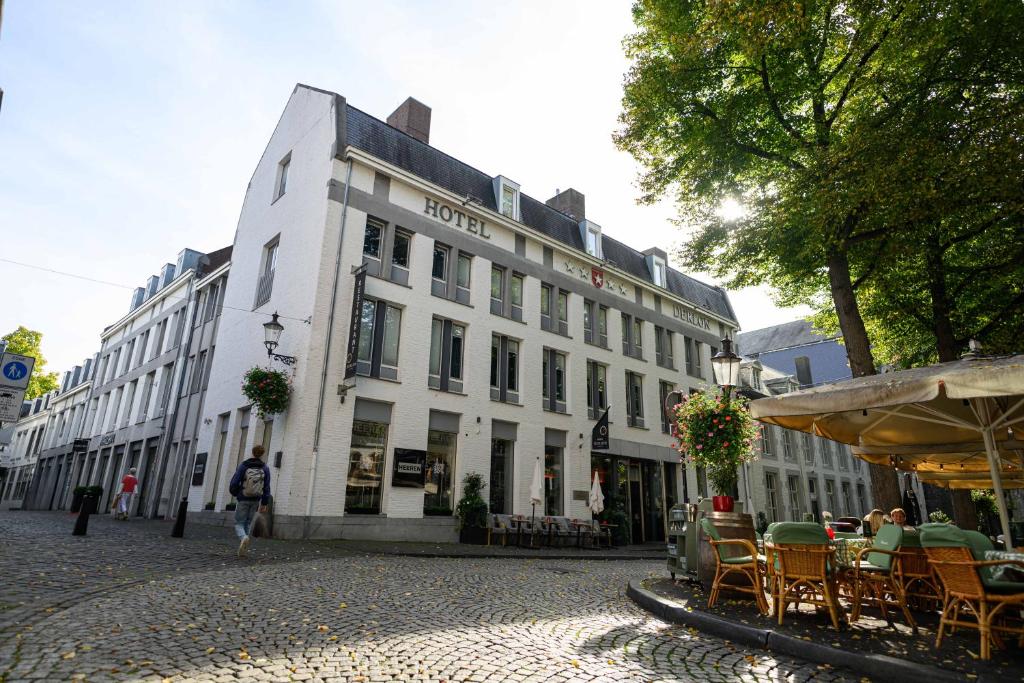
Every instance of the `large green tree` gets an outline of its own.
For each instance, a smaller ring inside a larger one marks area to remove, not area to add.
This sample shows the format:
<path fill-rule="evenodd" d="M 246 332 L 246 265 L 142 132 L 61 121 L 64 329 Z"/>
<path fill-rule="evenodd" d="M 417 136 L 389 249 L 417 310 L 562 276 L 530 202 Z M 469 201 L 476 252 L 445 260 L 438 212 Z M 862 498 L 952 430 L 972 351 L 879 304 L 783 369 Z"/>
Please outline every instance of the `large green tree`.
<path fill-rule="evenodd" d="M 6 350 L 11 353 L 34 357 L 35 361 L 33 372 L 29 382 L 26 394 L 26 399 L 34 399 L 58 388 L 58 372 L 44 372 L 46 361 L 41 352 L 42 332 L 30 330 L 21 325 L 17 329 L 0 338 L 7 342 Z"/>
<path fill-rule="evenodd" d="M 986 191 L 978 165 L 985 161 L 991 179 L 995 153 L 971 159 L 972 142 L 984 137 L 963 132 L 966 120 L 979 124 L 986 99 L 1010 101 L 996 65 L 1019 46 L 1020 10 L 1010 3 L 865 1 L 805 2 L 640 0 L 633 6 L 638 32 L 625 43 L 633 64 L 626 79 L 618 144 L 647 166 L 641 182 L 645 200 L 674 195 L 691 234 L 681 253 L 683 263 L 721 277 L 731 286 L 770 284 L 781 303 L 809 303 L 833 314 L 855 376 L 875 373 L 871 339 L 898 306 L 924 313 L 913 329 L 923 338 L 949 323 L 950 311 L 930 304 L 945 284 L 947 302 L 957 302 L 955 282 L 932 277 L 937 262 L 975 282 L 979 267 L 971 239 L 997 243 L 1014 219 L 1006 205 L 993 222 L 992 201 L 999 191 Z M 887 468 L 872 468 L 873 496 L 880 506 L 898 503 L 895 476 Z M 716 215 L 720 201 L 730 195 L 741 198 L 747 215 L 729 223 Z M 953 140 L 963 143 L 936 166 L 931 151 Z M 956 209 L 964 219 L 952 219 L 929 199 Z M 889 303 L 893 291 L 917 298 Z M 980 191 L 975 195 L 949 193 L 966 186 Z M 999 312 L 991 309 L 974 317 L 996 319 Z M 931 254 L 921 247 L 932 239 Z"/>

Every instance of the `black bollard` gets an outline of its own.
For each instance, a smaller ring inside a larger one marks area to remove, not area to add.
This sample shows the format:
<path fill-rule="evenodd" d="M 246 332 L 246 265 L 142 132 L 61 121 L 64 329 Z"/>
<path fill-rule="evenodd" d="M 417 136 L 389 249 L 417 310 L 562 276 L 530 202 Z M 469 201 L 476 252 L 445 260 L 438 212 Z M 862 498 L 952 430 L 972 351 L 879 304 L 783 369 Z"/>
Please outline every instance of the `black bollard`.
<path fill-rule="evenodd" d="M 188 503 L 187 498 L 183 498 L 180 502 L 174 526 L 172 530 L 171 536 L 177 538 L 183 538 Z"/>
<path fill-rule="evenodd" d="M 73 535 L 78 536 L 86 536 L 90 512 L 88 508 L 82 508 L 77 517 L 73 532 Z"/>

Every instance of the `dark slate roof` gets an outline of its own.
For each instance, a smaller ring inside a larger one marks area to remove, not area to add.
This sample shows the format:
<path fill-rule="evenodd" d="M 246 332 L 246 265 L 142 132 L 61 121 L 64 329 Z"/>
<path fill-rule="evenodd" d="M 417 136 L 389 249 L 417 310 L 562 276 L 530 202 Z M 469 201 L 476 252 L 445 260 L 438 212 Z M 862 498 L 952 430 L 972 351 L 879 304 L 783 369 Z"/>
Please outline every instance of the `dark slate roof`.
<path fill-rule="evenodd" d="M 348 105 L 346 119 L 347 144 L 459 195 L 475 198 L 487 209 L 498 211 L 493 190 L 493 177 L 420 141 L 360 110 Z M 520 204 L 522 223 L 564 244 L 582 252 L 584 248 L 577 221 L 537 200 L 521 193 Z M 667 290 L 698 307 L 735 322 L 736 316 L 724 290 L 701 282 L 669 267 Z M 635 277 L 653 282 L 644 255 L 632 248 L 605 235 L 602 244 L 604 258 L 613 266 Z"/>
<path fill-rule="evenodd" d="M 838 336 L 826 336 L 813 330 L 811 322 L 802 319 L 787 323 L 739 334 L 736 339 L 739 353 L 744 356 L 748 356 L 800 346 L 823 341 L 836 340 Z"/>
<path fill-rule="evenodd" d="M 203 275 L 211 273 L 230 260 L 232 252 L 232 245 L 205 254 L 206 262 L 203 268 Z"/>

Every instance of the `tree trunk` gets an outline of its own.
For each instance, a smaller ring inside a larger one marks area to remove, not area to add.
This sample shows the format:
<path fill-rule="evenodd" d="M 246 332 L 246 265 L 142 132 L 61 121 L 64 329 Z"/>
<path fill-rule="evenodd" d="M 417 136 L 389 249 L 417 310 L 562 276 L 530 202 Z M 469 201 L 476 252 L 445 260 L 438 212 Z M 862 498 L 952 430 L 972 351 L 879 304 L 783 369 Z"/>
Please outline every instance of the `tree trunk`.
<path fill-rule="evenodd" d="M 928 237 L 927 254 L 933 327 L 936 343 L 936 349 L 939 362 L 947 362 L 957 360 L 959 356 L 959 350 L 956 340 L 950 315 L 952 307 L 948 295 L 942 249 L 939 244 L 939 234 L 934 232 Z M 952 517 L 960 527 L 973 530 L 978 528 L 978 515 L 968 490 L 951 490 L 952 507 Z"/>
<path fill-rule="evenodd" d="M 836 310 L 851 370 L 854 377 L 858 377 L 876 374 L 874 363 L 866 330 L 854 292 L 847 254 L 841 250 L 828 255 L 829 278 L 832 297 Z M 901 505 L 900 491 L 895 471 L 885 465 L 869 464 L 873 505 L 884 510 L 890 510 Z"/>
<path fill-rule="evenodd" d="M 931 299 L 933 330 L 936 340 L 936 348 L 939 362 L 945 362 L 956 360 L 959 356 L 959 350 L 956 340 L 950 315 L 952 307 L 948 296 L 942 250 L 935 232 L 928 237 L 927 258 L 929 277 L 929 291 Z"/>

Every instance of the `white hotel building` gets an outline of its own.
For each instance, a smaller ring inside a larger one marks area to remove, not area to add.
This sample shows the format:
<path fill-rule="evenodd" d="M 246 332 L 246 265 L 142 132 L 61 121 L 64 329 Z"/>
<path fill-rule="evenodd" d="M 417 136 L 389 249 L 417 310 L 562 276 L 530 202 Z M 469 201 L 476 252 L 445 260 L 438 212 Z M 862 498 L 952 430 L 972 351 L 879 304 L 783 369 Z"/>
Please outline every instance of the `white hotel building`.
<path fill-rule="evenodd" d="M 430 109 L 410 98 L 385 123 L 347 104 L 340 95 L 301 85 L 294 90 L 249 184 L 235 236 L 223 308 L 253 310 L 220 327 L 194 459 L 189 509 L 229 509 L 228 478 L 255 442 L 266 445 L 272 478 L 274 536 L 455 540 L 453 510 L 462 492 L 461 480 L 469 471 L 484 474 L 491 511 L 530 514 L 529 483 L 536 458 L 543 458 L 546 476 L 545 514 L 589 518 L 587 496 L 594 470 L 630 518 L 633 542 L 663 539 L 667 505 L 707 490 L 692 470 L 683 474 L 660 408 L 669 389 L 688 391 L 712 382 L 710 359 L 723 336 L 733 336 L 738 326 L 725 292 L 670 269 L 661 249 L 640 252 L 605 235 L 585 213 L 583 194 L 568 189 L 544 203 L 526 196 L 510 178 L 484 173 L 428 145 Z M 266 422 L 259 419 L 240 390 L 242 376 L 252 366 L 268 364 L 263 325 L 276 310 L 285 327 L 277 353 L 296 357 L 290 408 Z M 366 266 L 365 293 L 357 315 L 356 377 L 345 379 L 357 267 Z M 610 448 L 591 452 L 591 431 L 606 406 L 610 408 Z M 396 458 L 423 466 L 421 486 L 407 486 L 395 473 Z"/>

